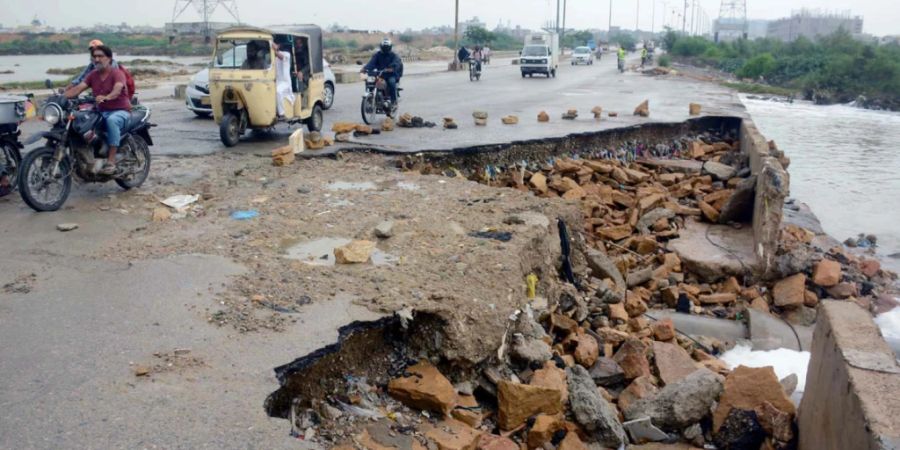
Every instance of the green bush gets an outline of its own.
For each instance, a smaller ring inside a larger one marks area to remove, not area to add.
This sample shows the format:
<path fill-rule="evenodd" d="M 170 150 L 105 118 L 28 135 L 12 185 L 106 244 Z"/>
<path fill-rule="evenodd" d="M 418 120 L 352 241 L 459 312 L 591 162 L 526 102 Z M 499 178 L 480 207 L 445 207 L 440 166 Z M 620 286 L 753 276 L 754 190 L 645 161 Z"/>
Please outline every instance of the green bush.
<path fill-rule="evenodd" d="M 663 55 L 659 57 L 658 61 L 658 65 L 662 67 L 670 67 L 671 65 L 671 57 L 668 55 Z"/>
<path fill-rule="evenodd" d="M 691 36 L 687 37 L 679 37 L 675 42 L 670 52 L 675 56 L 694 57 L 702 55 L 714 44 L 702 37 Z"/>
<path fill-rule="evenodd" d="M 768 53 L 763 53 L 753 57 L 746 62 L 736 73 L 737 77 L 755 79 L 762 77 L 766 77 L 774 71 L 776 67 L 776 61 L 772 54 Z"/>
<path fill-rule="evenodd" d="M 622 48 L 628 51 L 636 51 L 637 42 L 636 38 L 632 35 L 628 33 L 620 33 L 611 37 L 611 42 L 615 42 Z"/>

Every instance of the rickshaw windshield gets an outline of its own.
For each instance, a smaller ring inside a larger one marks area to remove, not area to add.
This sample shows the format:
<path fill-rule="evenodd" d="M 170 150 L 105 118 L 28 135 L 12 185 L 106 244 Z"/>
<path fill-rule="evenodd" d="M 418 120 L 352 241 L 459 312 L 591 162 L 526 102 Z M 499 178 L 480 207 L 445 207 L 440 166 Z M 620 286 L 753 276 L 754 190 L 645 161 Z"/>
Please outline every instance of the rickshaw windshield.
<path fill-rule="evenodd" d="M 219 69 L 236 69 L 251 70 L 266 69 L 270 64 L 270 57 L 268 47 L 268 42 L 257 40 L 223 40 L 218 41 L 216 52 L 216 56 L 213 62 L 213 67 Z M 248 55 L 248 48 L 250 51 Z"/>

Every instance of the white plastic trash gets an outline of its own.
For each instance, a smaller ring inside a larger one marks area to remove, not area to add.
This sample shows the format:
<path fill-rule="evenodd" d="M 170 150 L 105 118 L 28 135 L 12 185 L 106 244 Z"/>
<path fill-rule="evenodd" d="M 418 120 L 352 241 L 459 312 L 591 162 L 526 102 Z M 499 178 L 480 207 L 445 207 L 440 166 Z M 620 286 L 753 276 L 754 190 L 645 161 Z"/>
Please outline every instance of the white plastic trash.
<path fill-rule="evenodd" d="M 185 210 L 188 206 L 198 201 L 199 199 L 199 195 L 194 195 L 180 194 L 171 196 L 161 201 L 161 203 L 174 209 L 177 211 L 181 211 Z"/>

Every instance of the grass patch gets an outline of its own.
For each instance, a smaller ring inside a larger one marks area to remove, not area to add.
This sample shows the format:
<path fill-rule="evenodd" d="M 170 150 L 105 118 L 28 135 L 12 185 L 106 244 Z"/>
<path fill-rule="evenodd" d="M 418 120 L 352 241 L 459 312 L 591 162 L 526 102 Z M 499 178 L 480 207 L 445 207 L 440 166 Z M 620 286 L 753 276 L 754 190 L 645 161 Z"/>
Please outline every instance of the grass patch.
<path fill-rule="evenodd" d="M 44 81 L 26 81 L 24 82 L 9 82 L 0 84 L 0 90 L 34 90 L 47 89 Z M 58 80 L 53 82 L 54 88 L 67 87 L 69 83 L 69 80 Z"/>
<path fill-rule="evenodd" d="M 742 93 L 769 95 L 775 95 L 787 97 L 797 94 L 797 91 L 787 88 L 762 84 L 737 82 L 723 82 L 722 85 Z"/>

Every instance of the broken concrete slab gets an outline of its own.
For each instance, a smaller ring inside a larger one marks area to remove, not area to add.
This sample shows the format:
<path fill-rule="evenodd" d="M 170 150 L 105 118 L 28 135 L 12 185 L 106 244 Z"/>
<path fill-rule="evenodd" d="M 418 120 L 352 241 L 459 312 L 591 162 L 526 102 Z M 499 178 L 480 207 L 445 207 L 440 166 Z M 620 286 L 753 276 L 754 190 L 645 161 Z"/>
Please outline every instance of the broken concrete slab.
<path fill-rule="evenodd" d="M 714 225 L 698 222 L 687 222 L 685 229 L 681 231 L 680 237 L 669 242 L 669 248 L 678 255 L 686 269 L 695 273 L 704 280 L 711 282 L 733 275 L 742 277 L 751 275 L 760 269 L 754 250 L 754 238 L 752 229 L 748 228 L 736 229 L 728 226 Z"/>

